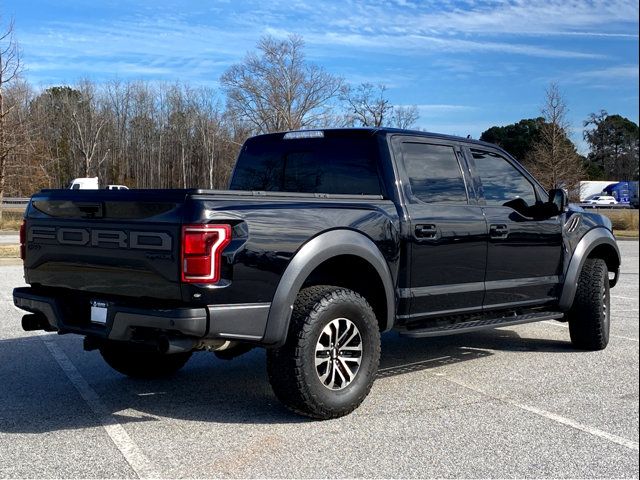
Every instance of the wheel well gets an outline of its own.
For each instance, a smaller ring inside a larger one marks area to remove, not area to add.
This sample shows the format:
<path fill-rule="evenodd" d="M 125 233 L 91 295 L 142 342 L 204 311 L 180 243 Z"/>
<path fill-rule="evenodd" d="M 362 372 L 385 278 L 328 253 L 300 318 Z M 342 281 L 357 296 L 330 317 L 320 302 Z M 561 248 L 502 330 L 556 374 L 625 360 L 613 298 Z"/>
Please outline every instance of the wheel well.
<path fill-rule="evenodd" d="M 339 255 L 324 262 L 314 269 L 304 282 L 302 288 L 317 285 L 334 285 L 350 289 L 362 295 L 372 307 L 377 318 L 380 330 L 385 330 L 387 319 L 387 310 L 386 297 L 383 283 L 376 269 L 368 262 L 360 257 L 353 255 Z"/>
<path fill-rule="evenodd" d="M 610 246 L 606 244 L 601 244 L 596 247 L 589 253 L 588 258 L 600 258 L 605 261 L 610 272 L 616 272 L 618 269 L 620 264 L 618 256 L 614 249 Z"/>

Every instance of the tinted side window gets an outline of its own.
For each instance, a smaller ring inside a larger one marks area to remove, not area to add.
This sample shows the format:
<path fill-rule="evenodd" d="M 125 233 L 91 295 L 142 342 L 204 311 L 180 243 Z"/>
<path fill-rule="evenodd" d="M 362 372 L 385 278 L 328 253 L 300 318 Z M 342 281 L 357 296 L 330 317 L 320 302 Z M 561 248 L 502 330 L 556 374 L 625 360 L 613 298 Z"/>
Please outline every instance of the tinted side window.
<path fill-rule="evenodd" d="M 419 143 L 403 143 L 403 156 L 405 168 L 410 181 L 411 189 L 414 196 L 425 203 L 461 203 L 466 204 L 468 200 L 465 185 L 460 166 L 453 147 L 447 146 L 423 144 Z"/>
<path fill-rule="evenodd" d="M 511 163 L 501 156 L 491 152 L 487 152 L 476 150 L 471 150 L 475 161 L 477 170 L 481 180 L 482 188 L 485 200 L 488 205 L 503 205 L 508 202 L 518 198 L 522 199 L 530 206 L 536 205 L 536 197 L 533 185 Z"/>

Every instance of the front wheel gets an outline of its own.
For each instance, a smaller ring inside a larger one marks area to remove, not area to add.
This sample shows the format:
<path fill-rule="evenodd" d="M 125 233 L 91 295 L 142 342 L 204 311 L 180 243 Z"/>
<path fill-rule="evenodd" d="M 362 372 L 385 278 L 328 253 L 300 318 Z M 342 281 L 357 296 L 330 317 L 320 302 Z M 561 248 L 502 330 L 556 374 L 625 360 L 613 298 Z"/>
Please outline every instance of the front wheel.
<path fill-rule="evenodd" d="M 376 317 L 371 307 L 363 297 L 348 289 L 332 286 L 315 286 L 302 290 L 295 302 L 286 343 L 280 348 L 267 351 L 267 367 L 269 379 L 277 398 L 296 413 L 318 419 L 336 418 L 350 413 L 360 405 L 369 393 L 377 372 L 380 356 L 380 334 Z"/>
<path fill-rule="evenodd" d="M 100 348 L 100 352 L 103 358 L 108 365 L 115 370 L 127 376 L 135 378 L 157 378 L 171 376 L 184 366 L 191 357 L 191 352 L 184 353 L 164 354 L 159 352 L 151 351 L 137 350 L 128 345 L 115 342 L 107 342 Z"/>
<path fill-rule="evenodd" d="M 602 350 L 608 346 L 610 326 L 610 290 L 607 265 L 603 259 L 595 258 L 587 259 L 579 277 L 577 289 L 573 305 L 568 314 L 571 341 L 575 347 L 585 350 Z"/>

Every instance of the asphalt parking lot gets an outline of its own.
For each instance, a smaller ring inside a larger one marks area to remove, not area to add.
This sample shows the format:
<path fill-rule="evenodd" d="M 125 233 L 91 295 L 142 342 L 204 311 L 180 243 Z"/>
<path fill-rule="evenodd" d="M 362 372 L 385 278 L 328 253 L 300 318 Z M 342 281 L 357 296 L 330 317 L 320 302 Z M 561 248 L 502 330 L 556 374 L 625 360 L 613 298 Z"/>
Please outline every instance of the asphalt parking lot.
<path fill-rule="evenodd" d="M 174 379 L 136 382 L 108 369 L 97 352 L 83 352 L 81 337 L 23 332 L 20 325 L 21 314 L 12 306 L 11 289 L 23 283 L 20 265 L 0 265 L 0 477 L 167 477 L 579 477 L 638 478 L 639 379 L 638 306 L 638 241 L 620 242 L 624 262 L 619 285 L 612 292 L 612 335 L 609 347 L 603 352 L 581 352 L 571 349 L 566 325 L 552 321 L 438 339 L 405 339 L 392 332 L 383 336 L 381 372 L 369 397 L 354 414 L 334 421 L 316 422 L 292 415 L 275 400 L 267 381 L 263 351 L 258 350 L 232 361 L 217 360 L 212 354 L 199 353 Z"/>

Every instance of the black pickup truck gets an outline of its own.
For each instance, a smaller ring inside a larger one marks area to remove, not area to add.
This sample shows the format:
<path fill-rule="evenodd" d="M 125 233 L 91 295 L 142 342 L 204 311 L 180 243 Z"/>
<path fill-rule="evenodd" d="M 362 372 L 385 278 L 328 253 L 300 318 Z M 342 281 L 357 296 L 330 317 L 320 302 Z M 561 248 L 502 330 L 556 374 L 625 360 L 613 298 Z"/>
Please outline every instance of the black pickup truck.
<path fill-rule="evenodd" d="M 333 418 L 349 413 L 366 398 L 376 375 L 380 354 L 380 333 L 394 328 L 407 337 L 439 336 L 551 319 L 568 321 L 571 341 L 580 350 L 604 349 L 608 343 L 610 319 L 609 290 L 618 279 L 620 256 L 610 222 L 603 216 L 568 207 L 563 190 L 547 191 L 507 153 L 494 145 L 448 136 L 383 128 L 308 130 L 251 137 L 242 147 L 228 191 L 188 190 L 149 190 L 97 191 L 43 190 L 31 198 L 20 234 L 27 287 L 14 289 L 14 305 L 29 312 L 22 320 L 23 329 L 83 334 L 85 350 L 98 349 L 111 367 L 131 377 L 169 375 L 183 366 L 195 350 L 213 351 L 221 358 L 231 358 L 258 346 L 267 348 L 268 376 L 277 397 L 296 412 L 316 418 Z"/>

